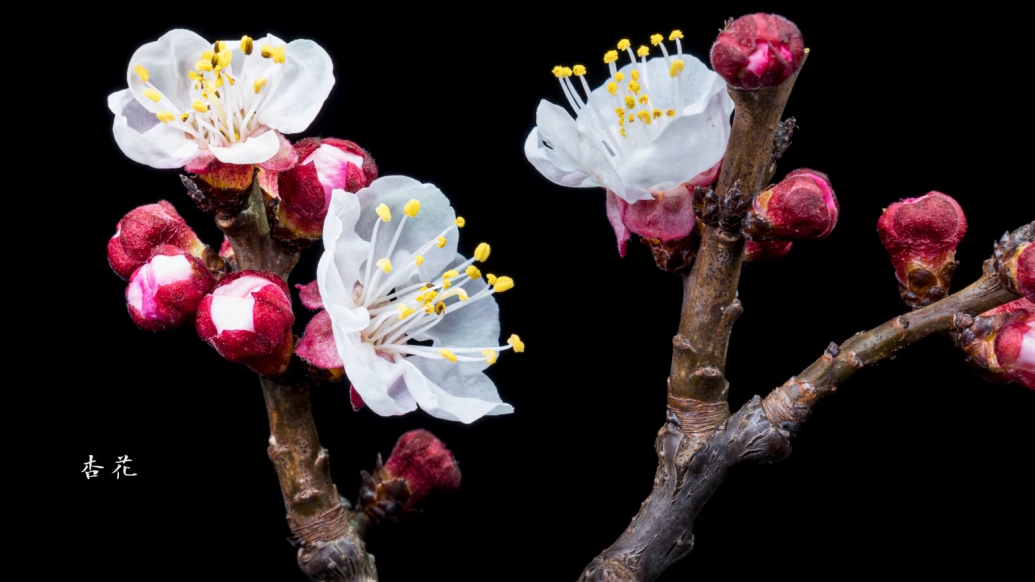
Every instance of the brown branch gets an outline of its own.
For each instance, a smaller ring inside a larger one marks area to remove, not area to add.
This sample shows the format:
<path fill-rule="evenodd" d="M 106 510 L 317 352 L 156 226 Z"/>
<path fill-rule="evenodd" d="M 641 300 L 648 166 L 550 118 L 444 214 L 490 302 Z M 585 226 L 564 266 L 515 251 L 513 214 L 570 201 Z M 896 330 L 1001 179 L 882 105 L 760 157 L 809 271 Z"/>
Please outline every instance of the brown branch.
<path fill-rule="evenodd" d="M 737 293 L 745 241 L 739 230 L 740 222 L 752 198 L 767 185 L 775 170 L 775 160 L 786 146 L 785 139 L 778 140 L 778 131 L 787 132 L 780 119 L 797 77 L 797 73 L 779 86 L 753 91 L 728 90 L 736 105 L 735 115 L 721 173 L 715 191 L 718 195 L 718 219 L 709 224 L 699 223 L 703 230 L 701 246 L 692 269 L 684 278 L 684 296 L 678 332 L 675 337 L 668 391 L 668 409 L 684 420 L 681 425 L 686 434 L 704 438 L 728 417 L 727 386 L 724 375 L 726 355 L 733 323 L 743 311 Z M 692 416 L 699 417 L 694 422 L 685 422 Z"/>
<path fill-rule="evenodd" d="M 832 345 L 823 356 L 802 373 L 775 390 L 762 401 L 756 396 L 710 435 L 688 434 L 683 420 L 671 409 L 655 443 L 659 461 L 654 488 L 628 527 L 614 544 L 594 559 L 579 578 L 580 582 L 648 582 L 656 579 L 664 570 L 689 553 L 693 545 L 692 527 L 699 511 L 724 480 L 729 469 L 743 460 L 774 462 L 786 457 L 790 452 L 789 439 L 820 397 L 833 392 L 835 387 L 863 367 L 883 360 L 895 352 L 928 336 L 967 326 L 974 315 L 1015 299 L 1017 295 L 1002 287 L 997 274 L 988 261 L 983 277 L 966 289 L 919 310 L 897 317 L 870 331 L 858 334 L 840 346 Z"/>
<path fill-rule="evenodd" d="M 261 190 L 257 180 L 253 180 L 247 207 L 236 215 L 217 214 L 216 223 L 230 241 L 239 270 L 259 270 L 273 272 L 285 280 L 298 261 L 300 253 L 283 251 L 270 240 L 270 227 L 266 217 Z"/>

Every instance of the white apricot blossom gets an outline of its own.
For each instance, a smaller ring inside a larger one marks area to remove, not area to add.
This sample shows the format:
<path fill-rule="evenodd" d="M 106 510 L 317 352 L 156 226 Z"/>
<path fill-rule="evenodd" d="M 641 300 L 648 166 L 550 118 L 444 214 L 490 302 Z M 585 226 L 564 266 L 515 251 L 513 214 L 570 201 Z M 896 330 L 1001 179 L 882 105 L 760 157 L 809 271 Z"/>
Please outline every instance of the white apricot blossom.
<path fill-rule="evenodd" d="M 694 57 L 682 54 L 681 32 L 676 30 L 668 38 L 675 41 L 676 53 L 669 54 L 660 35 L 651 36 L 651 43 L 660 49 L 662 56 L 647 60 L 650 48 L 644 45 L 634 53 L 630 42 L 624 39 L 603 57 L 611 72 L 608 82 L 592 90 L 585 78 L 586 66 L 555 67 L 553 71 L 576 118 L 555 104 L 542 100 L 537 109 L 537 125 L 527 137 L 524 148 L 526 156 L 536 169 L 552 182 L 569 187 L 604 187 L 629 203 L 653 199 L 652 192 L 662 192 L 679 186 L 714 167 L 723 158 L 730 131 L 730 118 L 734 105 L 727 93 L 725 80 Z M 628 53 L 631 62 L 619 70 L 616 65 L 620 51 Z M 572 78 L 577 77 L 582 89 L 581 94 Z"/>
<path fill-rule="evenodd" d="M 275 156 L 285 140 L 279 135 L 303 132 L 315 118 L 334 83 L 331 60 L 325 50 L 311 40 L 297 40 L 287 43 L 272 35 L 257 40 L 246 36 L 239 40 L 210 42 L 190 30 L 176 29 L 137 49 L 130 60 L 127 73 L 128 88 L 109 95 L 108 106 L 115 115 L 113 131 L 117 144 L 130 159 L 158 168 L 181 168 L 197 158 L 215 159 L 229 164 L 259 164 Z"/>
<path fill-rule="evenodd" d="M 475 265 L 489 258 L 490 247 L 482 242 L 470 260 L 457 254 L 457 229 L 464 226 L 439 188 L 402 176 L 381 177 L 354 194 L 334 189 L 323 231 L 325 250 L 318 265 L 317 280 L 322 302 L 332 322 L 334 341 L 348 378 L 367 406 L 380 415 L 398 415 L 420 408 L 436 417 L 469 423 L 481 417 L 513 412 L 512 406 L 502 402 L 492 381 L 482 372 L 505 350 L 523 351 L 524 343 L 514 334 L 505 345 L 499 345 L 500 328 L 498 307 L 493 295 L 513 288 L 512 278 L 484 273 Z"/>

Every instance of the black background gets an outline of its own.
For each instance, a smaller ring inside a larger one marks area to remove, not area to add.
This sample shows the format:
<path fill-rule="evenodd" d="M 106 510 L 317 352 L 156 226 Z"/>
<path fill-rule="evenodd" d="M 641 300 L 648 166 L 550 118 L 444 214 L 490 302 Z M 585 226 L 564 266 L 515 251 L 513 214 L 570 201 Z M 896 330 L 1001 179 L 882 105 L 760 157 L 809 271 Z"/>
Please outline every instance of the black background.
<path fill-rule="evenodd" d="M 562 8 L 523 4 L 485 10 L 410 12 L 383 3 L 375 14 L 346 3 L 330 14 L 287 2 L 271 13 L 243 4 L 136 17 L 134 27 L 78 35 L 82 45 L 46 45 L 61 57 L 63 91 L 47 92 L 74 156 L 40 174 L 79 201 L 74 212 L 58 212 L 46 256 L 75 276 L 35 293 L 47 333 L 33 342 L 49 359 L 32 406 L 53 442 L 44 464 L 7 471 L 45 470 L 61 489 L 59 512 L 36 518 L 75 534 L 56 565 L 101 571 L 110 580 L 165 578 L 300 580 L 274 471 L 265 454 L 268 429 L 261 393 L 251 372 L 222 360 L 191 328 L 157 335 L 137 331 L 125 311 L 124 283 L 106 265 L 105 245 L 120 217 L 134 207 L 167 198 L 213 246 L 221 239 L 210 218 L 193 209 L 174 171 L 159 171 L 127 160 L 114 143 L 106 96 L 125 87 L 126 63 L 136 47 L 179 25 L 210 39 L 274 33 L 284 39 L 313 38 L 332 55 L 337 82 L 325 106 L 306 134 L 351 138 L 375 155 L 382 175 L 403 174 L 438 185 L 468 221 L 459 244 L 467 254 L 483 239 L 493 244 L 492 269 L 514 276 L 517 288 L 499 297 L 503 334 L 520 333 L 528 352 L 505 355 L 490 373 L 515 414 L 462 425 L 415 413 L 392 419 L 350 410 L 345 383 L 314 391 L 315 416 L 340 491 L 354 500 L 359 475 L 406 430 L 427 427 L 447 442 L 462 465 L 463 484 L 457 493 L 429 500 L 426 513 L 373 532 L 368 541 L 383 580 L 570 580 L 620 534 L 650 490 L 656 461 L 652 443 L 665 415 L 665 381 L 681 295 L 680 279 L 659 271 L 638 243 L 620 260 L 599 189 L 573 190 L 549 184 L 525 161 L 521 148 L 540 98 L 564 103 L 550 69 L 557 64 L 586 63 L 594 87 L 607 76 L 600 58 L 622 36 L 643 43 L 651 33 L 682 29 L 686 51 L 704 58 L 723 19 L 759 10 L 780 10 L 799 25 L 812 52 L 787 109 L 801 126 L 777 176 L 804 165 L 829 173 L 841 204 L 841 222 L 826 242 L 798 244 L 783 261 L 746 266 L 740 292 L 746 311 L 734 330 L 727 367 L 733 407 L 784 382 L 836 342 L 903 312 L 889 263 L 874 229 L 883 206 L 936 189 L 958 198 L 970 221 L 954 288 L 975 279 L 997 236 L 1033 218 L 1027 94 L 1012 87 L 1030 49 L 1026 35 L 1008 35 L 998 15 L 804 10 L 759 3 L 729 3 L 717 8 L 667 5 Z M 977 567 L 986 572 L 1030 565 L 1034 511 L 1030 471 L 1035 391 L 987 384 L 966 370 L 945 338 L 933 338 L 857 376 L 818 408 L 784 463 L 738 468 L 698 517 L 695 551 L 660 579 L 674 581 L 731 568 L 749 574 L 818 578 L 845 573 L 946 575 Z M 307 283 L 314 275 L 319 249 L 305 257 L 289 282 Z M 129 454 L 136 477 L 117 479 L 110 473 L 118 456 Z M 80 471 L 90 454 L 106 469 L 89 482 Z M 309 315 L 296 303 L 298 333 Z"/>

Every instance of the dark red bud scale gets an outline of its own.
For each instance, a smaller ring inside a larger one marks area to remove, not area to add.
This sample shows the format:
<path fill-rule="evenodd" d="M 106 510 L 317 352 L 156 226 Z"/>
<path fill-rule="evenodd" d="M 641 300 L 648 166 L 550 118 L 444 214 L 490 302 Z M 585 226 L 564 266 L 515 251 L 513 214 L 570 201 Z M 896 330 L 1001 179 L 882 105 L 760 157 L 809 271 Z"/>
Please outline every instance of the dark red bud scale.
<path fill-rule="evenodd" d="M 805 240 L 819 240 L 827 237 L 836 225 L 839 214 L 839 205 L 826 175 L 813 170 L 800 169 L 792 172 L 776 186 L 760 193 L 754 200 L 744 223 L 744 232 L 758 239 Z"/>

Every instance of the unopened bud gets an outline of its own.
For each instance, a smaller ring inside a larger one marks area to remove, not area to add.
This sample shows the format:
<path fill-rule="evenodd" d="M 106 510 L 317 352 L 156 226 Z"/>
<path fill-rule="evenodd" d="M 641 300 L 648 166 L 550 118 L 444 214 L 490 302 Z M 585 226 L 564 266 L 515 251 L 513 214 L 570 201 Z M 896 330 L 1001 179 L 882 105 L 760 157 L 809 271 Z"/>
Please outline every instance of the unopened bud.
<path fill-rule="evenodd" d="M 726 80 L 730 87 L 743 90 L 752 90 L 780 85 L 797 71 L 804 59 L 805 49 L 801 32 L 795 24 L 778 15 L 758 13 L 740 17 L 719 34 L 711 50 L 711 61 L 713 69 Z"/>
<path fill-rule="evenodd" d="M 351 141 L 332 138 L 306 138 L 294 144 L 300 161 L 293 169 L 278 174 L 278 188 L 280 200 L 276 217 L 279 224 L 295 237 L 315 240 L 320 238 L 333 190 L 340 189 L 354 193 L 371 183 L 377 176 L 377 166 L 367 151 Z"/>
<path fill-rule="evenodd" d="M 836 225 L 839 212 L 839 205 L 826 175 L 812 170 L 800 169 L 788 174 L 786 178 L 774 187 L 760 193 L 754 200 L 744 224 L 744 231 L 753 237 L 789 240 L 819 240 L 827 237 Z"/>
<path fill-rule="evenodd" d="M 781 259 L 789 253 L 793 243 L 790 241 L 782 241 L 778 240 L 768 241 L 760 241 L 748 240 L 745 245 L 744 258 L 744 262 L 755 262 Z"/>
<path fill-rule="evenodd" d="M 203 299 L 198 307 L 197 328 L 200 337 L 231 362 L 247 365 L 264 376 L 275 376 L 284 371 L 289 363 L 293 346 L 291 327 L 294 320 L 288 288 L 281 278 L 269 272 L 245 270 L 226 275 L 210 294 Z"/>
<path fill-rule="evenodd" d="M 207 248 L 168 202 L 163 200 L 157 203 L 138 207 L 128 213 L 119 221 L 115 235 L 109 241 L 107 251 L 109 263 L 114 271 L 121 277 L 128 280 L 135 270 L 145 264 L 157 248 L 168 245 L 187 252 L 196 257 L 202 257 Z"/>
<path fill-rule="evenodd" d="M 971 326 L 956 335 L 956 342 L 968 355 L 967 361 L 975 371 L 990 381 L 998 383 L 1016 382 L 1030 389 L 1035 389 L 1035 304 L 1026 299 L 1020 299 L 989 311 L 976 318 Z"/>
<path fill-rule="evenodd" d="M 173 246 L 166 246 L 161 248 L 143 265 L 132 273 L 126 292 L 127 305 L 131 317 L 139 328 L 149 331 L 160 331 L 176 328 L 193 319 L 201 300 L 215 286 L 215 279 L 202 261 Z"/>
<path fill-rule="evenodd" d="M 955 260 L 955 249 L 965 234 L 967 227 L 966 219 L 961 208 L 953 198 L 938 192 L 931 192 L 921 197 L 902 200 L 889 206 L 878 221 L 878 232 L 882 242 L 889 253 L 897 276 L 901 297 L 912 308 L 922 307 L 945 296 L 949 288 L 952 274 L 958 264 Z"/>
<path fill-rule="evenodd" d="M 461 475 L 453 455 L 443 442 L 426 430 L 413 430 L 402 435 L 397 442 L 384 467 L 386 474 L 391 478 L 405 479 L 410 492 L 410 505 L 427 496 L 430 491 L 437 489 L 454 490 L 460 486 Z"/>
<path fill-rule="evenodd" d="M 1031 301 L 1035 301 L 1035 240 L 1035 222 L 1032 222 L 1011 233 L 1005 234 L 996 246 L 994 257 L 994 266 L 999 274 L 1003 285 Z"/>

